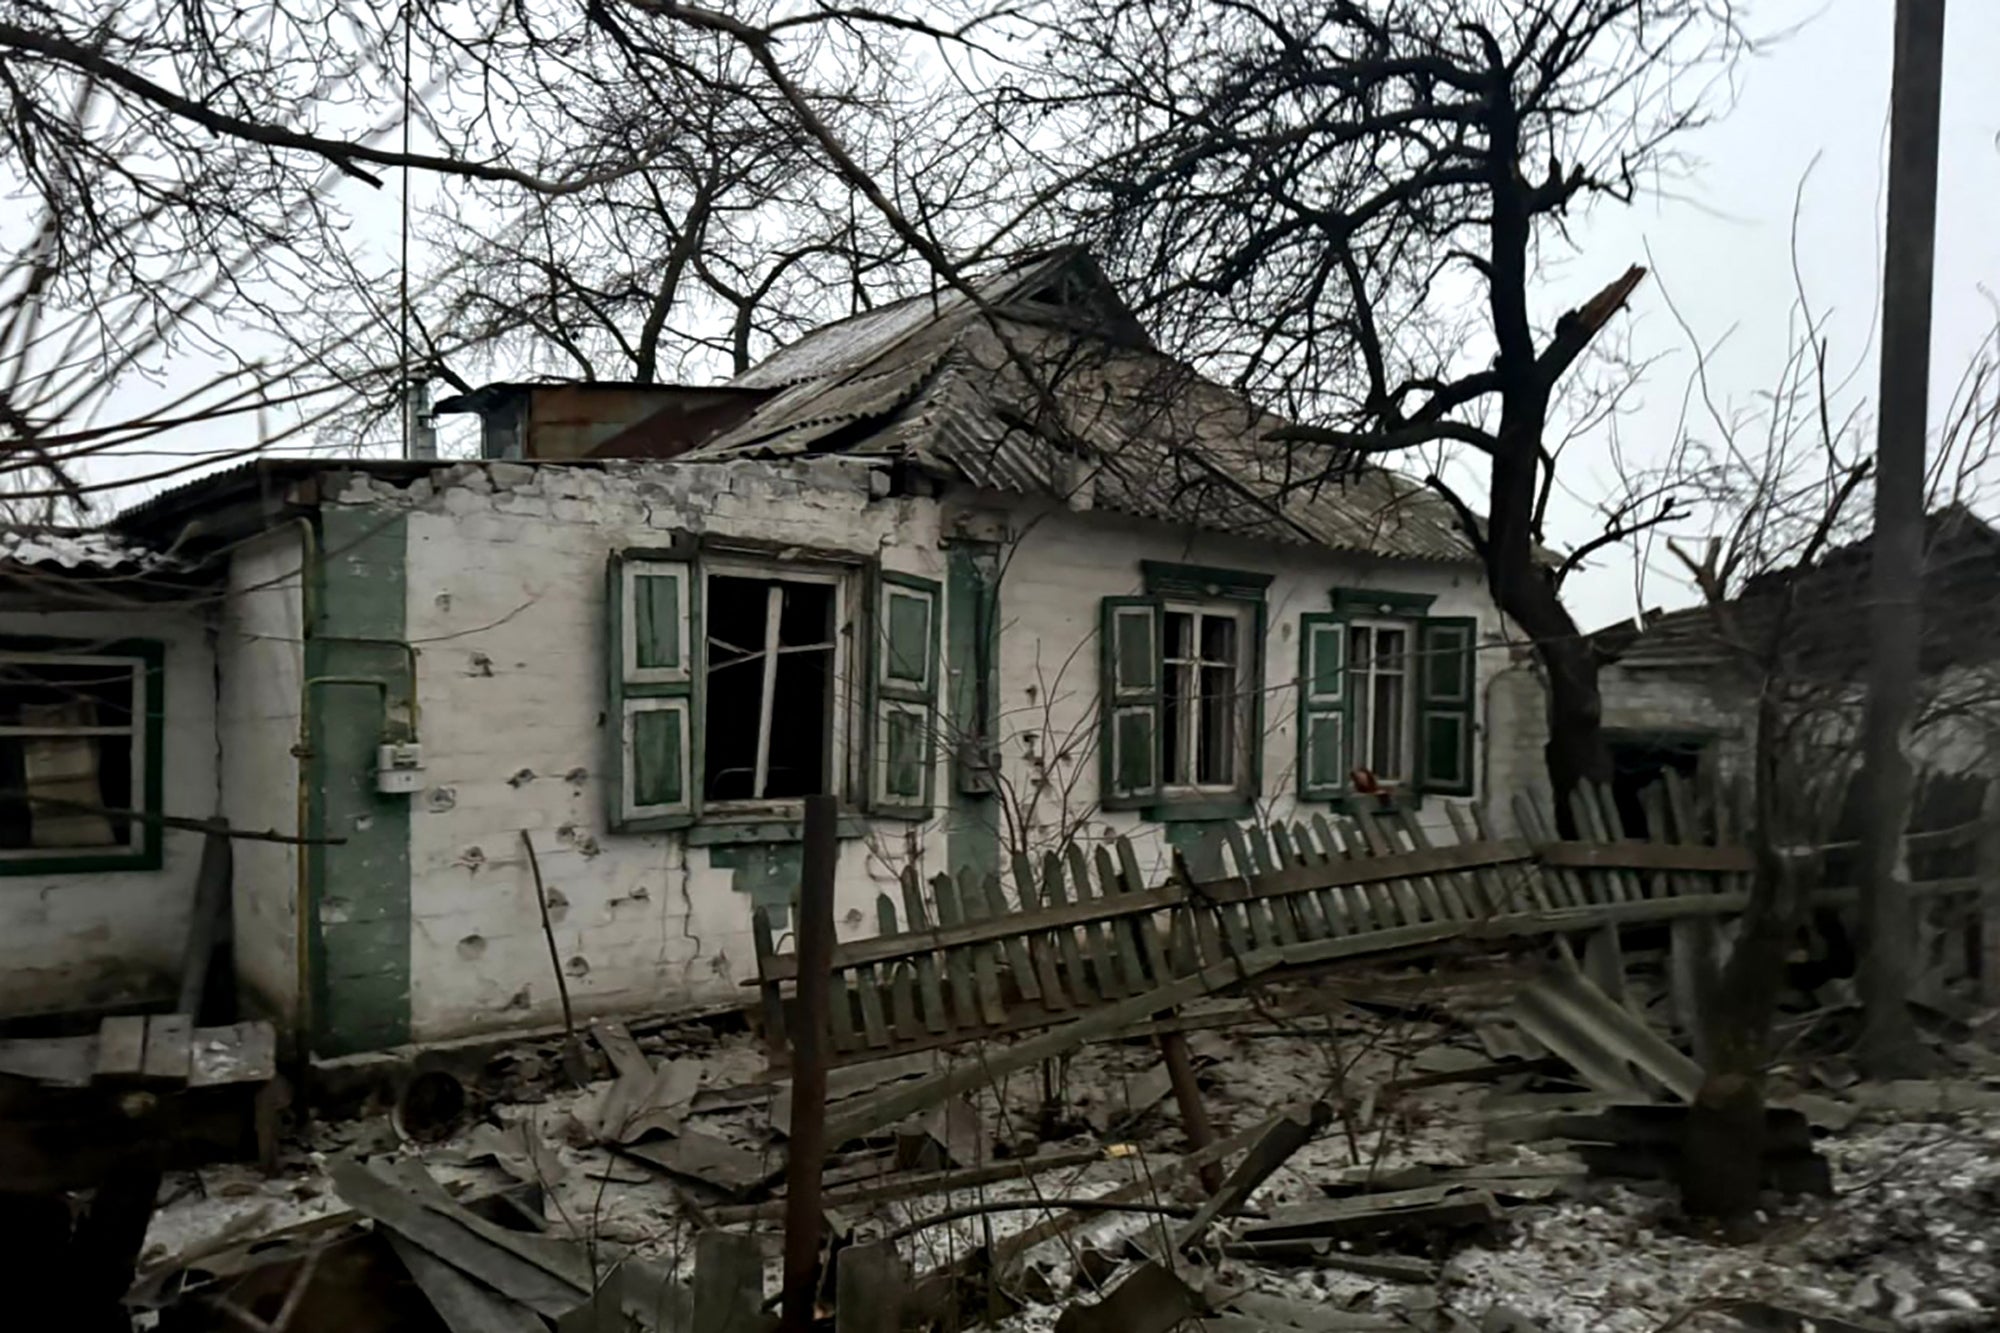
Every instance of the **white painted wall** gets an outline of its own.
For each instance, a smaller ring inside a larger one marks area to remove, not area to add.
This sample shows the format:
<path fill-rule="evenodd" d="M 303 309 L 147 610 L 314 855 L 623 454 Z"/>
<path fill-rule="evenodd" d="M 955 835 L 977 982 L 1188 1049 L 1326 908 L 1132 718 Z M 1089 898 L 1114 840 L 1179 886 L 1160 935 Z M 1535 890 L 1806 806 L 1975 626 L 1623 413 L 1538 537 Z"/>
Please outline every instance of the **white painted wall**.
<path fill-rule="evenodd" d="M 1477 568 L 1385 559 L 1251 541 L 1208 532 L 1184 532 L 1106 512 L 1077 512 L 994 497 L 994 504 L 1008 506 L 1014 533 L 1001 586 L 999 714 L 1004 780 L 1019 813 L 1003 830 L 1003 841 L 1039 851 L 1061 840 L 1064 830 L 1080 828 L 1089 839 L 1129 834 L 1148 874 L 1163 874 L 1170 863 L 1162 828 L 1131 812 L 1098 811 L 1099 617 L 1103 597 L 1143 594 L 1142 559 L 1205 565 L 1273 574 L 1266 602 L 1264 733 L 1260 822 L 1290 821 L 1328 812 L 1326 803 L 1296 800 L 1296 685 L 1300 615 L 1330 610 L 1333 587 L 1435 594 L 1432 614 L 1478 617 L 1482 634 L 1477 670 L 1480 693 L 1508 655 L 1491 644 L 1499 623 Z M 1441 798 L 1426 799 L 1419 821 L 1448 838 L 1450 825 Z M 1475 770 L 1489 736 L 1483 702 L 1475 719 Z M 1031 761 L 1029 732 L 1043 763 Z"/>
<path fill-rule="evenodd" d="M 299 831 L 299 774 L 292 748 L 298 739 L 300 684 L 303 671 L 303 608 L 300 594 L 301 528 L 293 524 L 239 545 L 232 555 L 216 647 L 220 700 L 216 719 L 221 751 L 221 811 L 235 828 L 295 834 Z M 237 975 L 245 1004 L 289 1029 L 298 1009 L 298 851 L 283 843 L 239 840 L 234 845 L 234 926 Z"/>
<path fill-rule="evenodd" d="M 410 506 L 407 633 L 417 650 L 424 789 L 411 800 L 412 1026 L 417 1041 L 559 1020 L 557 995 L 520 833 L 531 832 L 552 901 L 555 932 L 573 1001 L 581 1012 L 640 1012 L 752 998 L 738 983 L 755 975 L 750 899 L 733 888 L 734 872 L 711 865 L 711 848 L 685 847 L 679 834 L 623 835 L 606 831 L 604 571 L 609 551 L 663 543 L 671 531 L 696 531 L 877 555 L 886 568 L 943 579 L 936 505 L 920 500 L 871 500 L 866 470 L 828 461 L 792 467 L 732 468 L 631 464 L 605 469 L 466 464 L 403 492 L 362 482 L 344 496 L 348 502 Z M 842 841 L 837 918 L 844 935 L 873 933 L 875 894 L 894 883 L 894 866 L 880 854 L 912 830 L 888 823 L 876 838 Z M 925 828 L 919 841 L 935 843 L 942 834 Z"/>
<path fill-rule="evenodd" d="M 0 1015 L 10 1016 L 144 1004 L 173 996 L 177 989 L 202 834 L 165 830 L 162 867 L 156 871 L 60 873 L 0 877 Z M 0 612 L 0 635 L 100 639 L 153 638 L 165 643 L 163 749 L 165 814 L 194 818 L 213 818 L 217 802 L 214 659 L 202 606 L 161 609 L 138 606 L 114 611 Z"/>

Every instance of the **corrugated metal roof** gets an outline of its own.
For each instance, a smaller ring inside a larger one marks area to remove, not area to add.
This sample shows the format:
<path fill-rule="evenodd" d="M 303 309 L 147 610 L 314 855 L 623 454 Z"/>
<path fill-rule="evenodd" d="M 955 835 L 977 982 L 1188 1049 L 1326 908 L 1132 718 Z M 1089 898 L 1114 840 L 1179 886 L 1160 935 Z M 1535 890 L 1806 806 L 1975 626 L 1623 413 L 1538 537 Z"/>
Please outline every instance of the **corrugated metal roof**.
<path fill-rule="evenodd" d="M 913 302 L 833 327 L 841 336 L 824 342 L 815 333 L 734 382 L 792 385 L 733 429 L 683 456 L 690 461 L 789 456 L 830 450 L 907 459 L 985 489 L 1064 496 L 1088 484 L 1092 507 L 1264 539 L 1412 559 L 1460 562 L 1476 559 L 1447 504 L 1416 482 L 1376 466 L 1340 468 L 1332 455 L 1268 440 L 1283 421 L 1150 348 L 1053 326 L 1046 307 L 1031 307 L 1037 285 L 1057 279 L 1097 284 L 1099 301 L 1116 301 L 1093 263 L 1071 253 L 1013 271 L 982 289 L 1001 317 L 989 322 L 963 301 Z M 1015 353 L 1037 368 L 1039 387 L 1023 372 Z"/>
<path fill-rule="evenodd" d="M 105 573 L 124 571 L 164 571 L 184 568 L 184 563 L 164 553 L 107 532 L 24 526 L 0 527 L 0 563 L 76 572 Z"/>

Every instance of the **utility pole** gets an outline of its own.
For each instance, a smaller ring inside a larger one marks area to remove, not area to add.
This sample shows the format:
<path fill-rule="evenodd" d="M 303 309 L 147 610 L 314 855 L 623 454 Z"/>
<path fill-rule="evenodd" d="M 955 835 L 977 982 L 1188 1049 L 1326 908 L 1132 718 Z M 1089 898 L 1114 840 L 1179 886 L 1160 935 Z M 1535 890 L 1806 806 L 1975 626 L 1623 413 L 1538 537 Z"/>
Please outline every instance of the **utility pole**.
<path fill-rule="evenodd" d="M 1857 1053 L 1865 1070 L 1878 1077 L 1908 1073 L 1919 1049 L 1907 1001 L 1915 978 L 1915 927 L 1904 842 L 1915 783 L 1908 750 L 1919 679 L 1925 525 L 1925 478 L 1942 61 L 1945 0 L 1898 0 L 1895 18 L 1875 491 L 1869 610 L 1870 662 L 1863 724 L 1861 780 L 1865 801 L 1861 841 L 1863 946 L 1859 979 L 1866 1017 Z"/>

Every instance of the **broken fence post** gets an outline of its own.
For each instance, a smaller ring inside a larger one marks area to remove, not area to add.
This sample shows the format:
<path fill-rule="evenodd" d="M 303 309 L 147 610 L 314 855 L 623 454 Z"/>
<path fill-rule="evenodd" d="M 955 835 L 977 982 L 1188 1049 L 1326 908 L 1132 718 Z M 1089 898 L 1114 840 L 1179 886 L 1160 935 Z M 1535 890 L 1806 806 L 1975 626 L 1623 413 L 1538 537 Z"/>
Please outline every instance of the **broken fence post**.
<path fill-rule="evenodd" d="M 908 1292 L 908 1270 L 892 1242 L 881 1242 L 847 1247 L 838 1257 L 835 1307 L 836 1333 L 899 1333 Z"/>
<path fill-rule="evenodd" d="M 797 964 L 792 1031 L 792 1118 L 789 1143 L 781 1328 L 786 1333 L 804 1333 L 812 1327 L 821 1229 L 821 1177 L 826 1148 L 826 1079 L 825 1056 L 832 951 L 837 809 L 833 796 L 816 794 L 805 800 L 802 878 L 798 925 Z"/>
<path fill-rule="evenodd" d="M 1185 1034 L 1179 1031 L 1167 1031 L 1160 1035 L 1159 1046 L 1170 1076 L 1173 1091 L 1191 1152 L 1207 1148 L 1215 1141 L 1215 1134 L 1202 1098 Z M 1203 1190 L 1212 1195 L 1222 1188 L 1223 1176 L 1220 1162 L 1208 1162 L 1198 1170 Z"/>

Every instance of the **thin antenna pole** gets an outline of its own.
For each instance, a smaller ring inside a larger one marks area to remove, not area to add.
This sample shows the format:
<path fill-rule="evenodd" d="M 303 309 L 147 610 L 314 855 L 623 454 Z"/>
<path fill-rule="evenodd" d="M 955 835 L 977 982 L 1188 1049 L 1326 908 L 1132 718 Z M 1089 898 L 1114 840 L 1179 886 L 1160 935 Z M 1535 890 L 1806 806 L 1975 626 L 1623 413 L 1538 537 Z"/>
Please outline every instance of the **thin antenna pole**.
<path fill-rule="evenodd" d="M 411 120 L 412 98 L 412 41 L 413 15 L 411 5 L 405 0 L 401 10 L 403 25 L 402 116 L 401 139 L 404 158 L 401 183 L 399 314 L 399 361 L 398 394 L 401 410 L 403 452 L 405 457 L 415 456 L 418 430 L 417 407 L 411 392 L 410 285 L 409 252 L 410 215 L 410 169 L 408 161 L 412 145 Z"/>

